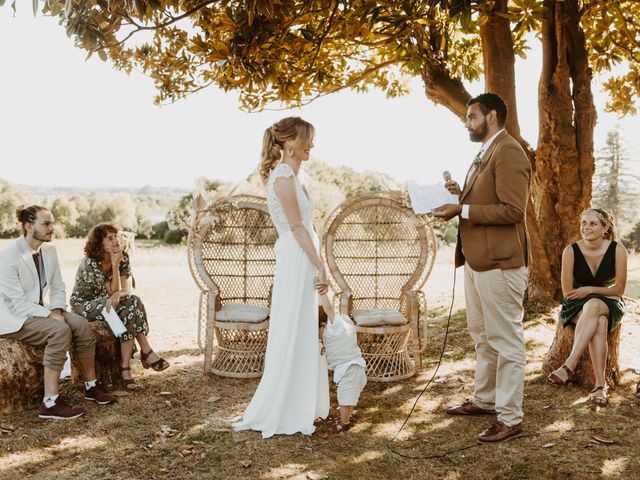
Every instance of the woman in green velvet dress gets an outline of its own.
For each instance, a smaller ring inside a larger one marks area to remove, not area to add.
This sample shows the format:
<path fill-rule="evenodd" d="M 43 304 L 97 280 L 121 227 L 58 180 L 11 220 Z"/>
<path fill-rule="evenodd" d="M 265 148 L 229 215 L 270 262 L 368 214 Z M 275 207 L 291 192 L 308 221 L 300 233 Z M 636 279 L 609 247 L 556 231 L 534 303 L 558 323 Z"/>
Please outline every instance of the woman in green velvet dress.
<path fill-rule="evenodd" d="M 605 373 L 608 350 L 607 335 L 618 327 L 625 310 L 623 296 L 627 279 L 627 252 L 623 245 L 615 241 L 614 225 L 612 216 L 602 209 L 589 209 L 582 213 L 580 231 L 582 239 L 566 247 L 562 257 L 561 283 L 564 297 L 560 314 L 560 319 L 564 326 L 575 324 L 575 335 L 571 353 L 563 365 L 548 376 L 547 381 L 554 385 L 563 385 L 568 382 L 584 351 L 588 348 L 595 375 L 596 383 L 590 395 L 592 403 L 605 406 L 608 402 L 608 397 Z"/>
<path fill-rule="evenodd" d="M 129 282 L 131 270 L 128 254 L 122 250 L 117 234 L 117 228 L 109 224 L 100 224 L 93 227 L 88 235 L 84 250 L 86 255 L 82 260 L 76 274 L 74 286 L 70 301 L 72 311 L 86 318 L 90 321 L 104 320 L 102 313 L 103 308 L 108 311 L 113 307 L 128 331 L 119 336 L 121 348 L 121 369 L 123 381 L 126 387 L 132 390 L 138 387 L 130 372 L 130 363 L 135 341 L 139 343 L 141 350 L 140 354 L 143 367 L 161 371 L 169 367 L 169 363 L 157 355 L 152 349 L 147 338 L 149 330 L 145 308 L 139 297 L 131 294 Z"/>

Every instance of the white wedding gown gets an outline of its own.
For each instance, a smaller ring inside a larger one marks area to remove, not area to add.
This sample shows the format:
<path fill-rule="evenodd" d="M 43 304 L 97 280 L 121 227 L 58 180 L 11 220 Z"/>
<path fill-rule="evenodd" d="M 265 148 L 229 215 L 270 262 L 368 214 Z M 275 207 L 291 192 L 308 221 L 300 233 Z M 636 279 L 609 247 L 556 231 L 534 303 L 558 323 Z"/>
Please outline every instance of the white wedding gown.
<path fill-rule="evenodd" d="M 326 358 L 320 355 L 317 296 L 314 286 L 317 271 L 291 232 L 280 202 L 274 190 L 274 183 L 277 178 L 295 176 L 292 168 L 286 164 L 280 164 L 272 171 L 267 184 L 267 198 L 269 211 L 279 236 L 275 246 L 276 262 L 264 373 L 253 397 L 243 415 L 243 419 L 233 425 L 236 430 L 259 430 L 266 439 L 275 434 L 293 434 L 299 432 L 309 435 L 315 431 L 313 423 L 316 418 L 326 418 L 329 410 L 329 391 Z M 296 194 L 302 219 L 318 249 L 319 242 L 312 225 L 313 213 L 313 202 L 307 197 L 297 177 L 295 181 Z"/>

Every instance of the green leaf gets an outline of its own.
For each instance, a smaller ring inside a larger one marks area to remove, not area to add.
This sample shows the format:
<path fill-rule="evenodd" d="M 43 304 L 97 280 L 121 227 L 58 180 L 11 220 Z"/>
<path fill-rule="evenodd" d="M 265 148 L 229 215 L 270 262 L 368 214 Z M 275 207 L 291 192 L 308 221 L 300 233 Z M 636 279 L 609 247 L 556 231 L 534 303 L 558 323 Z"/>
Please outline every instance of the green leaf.
<path fill-rule="evenodd" d="M 34 17 L 37 16 L 38 10 L 38 0 L 32 0 L 32 5 L 33 9 Z"/>
<path fill-rule="evenodd" d="M 69 18 L 72 6 L 72 0 L 66 0 L 65 3 L 64 7 L 65 15 L 66 18 Z"/>

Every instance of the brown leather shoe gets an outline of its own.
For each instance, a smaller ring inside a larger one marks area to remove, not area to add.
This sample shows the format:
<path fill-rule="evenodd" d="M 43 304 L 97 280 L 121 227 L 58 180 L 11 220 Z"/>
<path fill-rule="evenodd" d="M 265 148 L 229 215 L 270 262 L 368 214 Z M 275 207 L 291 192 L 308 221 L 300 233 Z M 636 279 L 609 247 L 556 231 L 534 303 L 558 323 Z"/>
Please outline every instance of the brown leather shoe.
<path fill-rule="evenodd" d="M 523 429 L 523 424 L 522 422 L 516 425 L 510 427 L 506 425 L 499 420 L 496 420 L 495 424 L 478 435 L 477 440 L 480 442 L 499 442 L 522 433 Z"/>
<path fill-rule="evenodd" d="M 103 405 L 111 403 L 115 401 L 117 397 L 113 394 L 108 391 L 100 382 L 97 382 L 95 386 L 85 391 L 85 399 L 87 400 L 94 401 L 99 404 Z"/>
<path fill-rule="evenodd" d="M 494 415 L 496 414 L 495 410 L 482 408 L 477 405 L 472 401 L 467 399 L 460 405 L 450 407 L 446 409 L 446 413 L 452 415 Z"/>
<path fill-rule="evenodd" d="M 59 395 L 52 407 L 47 407 L 43 401 L 39 407 L 39 418 L 46 419 L 62 419 L 64 420 L 77 418 L 85 413 L 85 407 L 78 405 L 68 405 Z"/>

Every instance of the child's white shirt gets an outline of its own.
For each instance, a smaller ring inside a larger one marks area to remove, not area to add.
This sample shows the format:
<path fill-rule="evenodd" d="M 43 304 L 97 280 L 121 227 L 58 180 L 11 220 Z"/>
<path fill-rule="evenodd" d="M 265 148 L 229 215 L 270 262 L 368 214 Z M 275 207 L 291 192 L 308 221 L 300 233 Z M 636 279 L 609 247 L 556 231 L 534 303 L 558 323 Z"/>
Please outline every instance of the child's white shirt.
<path fill-rule="evenodd" d="M 357 344 L 357 336 L 354 325 L 346 315 L 335 315 L 333 322 L 328 322 L 323 335 L 325 350 L 330 368 L 334 370 L 333 381 L 337 384 L 351 365 L 360 365 L 365 369 L 366 363 Z"/>

